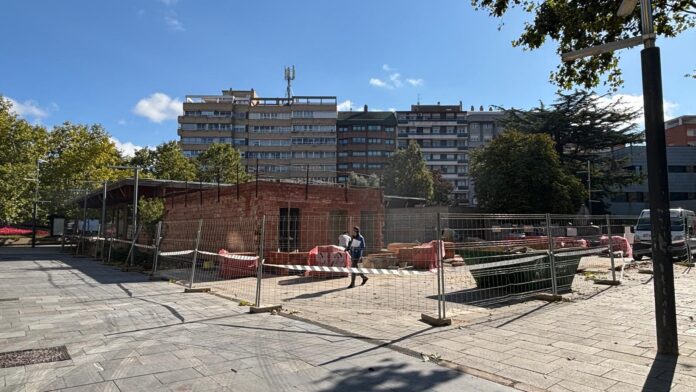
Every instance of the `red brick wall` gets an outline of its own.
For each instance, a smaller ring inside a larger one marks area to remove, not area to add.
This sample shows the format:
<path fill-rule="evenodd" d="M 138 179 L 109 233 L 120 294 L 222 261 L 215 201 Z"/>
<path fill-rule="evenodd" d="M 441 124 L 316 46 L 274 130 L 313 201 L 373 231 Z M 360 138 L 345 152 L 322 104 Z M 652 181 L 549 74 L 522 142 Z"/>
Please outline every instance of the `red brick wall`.
<path fill-rule="evenodd" d="M 300 251 L 307 251 L 317 245 L 336 244 L 338 235 L 335 231 L 340 226 L 348 231 L 352 226 L 361 225 L 370 228 L 370 233 L 364 233 L 368 241 L 368 249 L 382 249 L 382 234 L 384 215 L 381 190 L 375 189 L 351 188 L 346 189 L 338 186 L 310 185 L 307 193 L 305 185 L 265 181 L 258 183 L 258 197 L 256 193 L 256 184 L 252 182 L 240 185 L 238 201 L 236 187 L 221 188 L 219 203 L 217 188 L 202 190 L 202 204 L 200 193 L 196 191 L 187 195 L 170 196 L 166 197 L 165 238 L 162 247 L 167 250 L 185 247 L 186 239 L 195 237 L 198 219 L 203 219 L 201 249 L 216 251 L 222 248 L 235 252 L 255 252 L 258 248 L 258 233 L 261 227 L 261 220 L 266 217 L 264 249 L 274 251 L 280 247 L 279 240 L 280 208 L 299 208 L 299 243 L 296 248 Z M 336 219 L 330 219 L 332 212 L 343 211 L 347 216 L 337 226 Z"/>

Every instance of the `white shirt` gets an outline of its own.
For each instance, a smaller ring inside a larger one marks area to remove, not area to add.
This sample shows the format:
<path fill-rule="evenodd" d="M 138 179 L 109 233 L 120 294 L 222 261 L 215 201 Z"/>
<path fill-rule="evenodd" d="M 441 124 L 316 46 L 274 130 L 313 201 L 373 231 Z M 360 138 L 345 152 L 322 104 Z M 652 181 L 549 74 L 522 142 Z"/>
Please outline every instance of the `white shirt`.
<path fill-rule="evenodd" d="M 347 248 L 351 240 L 351 238 L 349 235 L 345 234 L 341 234 L 339 237 L 339 246 L 343 247 L 344 249 Z"/>

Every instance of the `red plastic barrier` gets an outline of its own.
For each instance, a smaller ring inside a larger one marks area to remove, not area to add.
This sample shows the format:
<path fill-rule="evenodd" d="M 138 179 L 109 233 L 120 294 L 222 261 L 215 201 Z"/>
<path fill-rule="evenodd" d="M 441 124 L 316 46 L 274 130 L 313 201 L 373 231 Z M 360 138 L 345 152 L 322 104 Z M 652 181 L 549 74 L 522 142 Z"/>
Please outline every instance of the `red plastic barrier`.
<path fill-rule="evenodd" d="M 220 249 L 218 253 L 221 257 L 219 257 L 220 268 L 218 273 L 220 278 L 228 279 L 255 276 L 257 273 L 258 255 L 249 260 L 249 256 L 237 255 L 230 253 L 224 249 Z M 236 255 L 238 258 L 234 259 Z"/>
<path fill-rule="evenodd" d="M 343 267 L 350 268 L 352 265 L 352 261 L 349 252 L 345 251 L 344 248 L 333 245 L 327 245 L 323 246 L 317 246 L 310 250 L 308 258 L 308 265 L 335 267 Z M 304 276 L 348 276 L 348 273 L 328 273 L 312 271 L 306 271 Z"/>
<path fill-rule="evenodd" d="M 621 236 L 612 236 L 612 251 L 622 251 L 625 257 L 633 258 L 632 247 L 628 240 Z M 609 245 L 609 240 L 608 236 L 604 235 L 600 239 L 600 245 Z"/>
<path fill-rule="evenodd" d="M 399 249 L 399 253 L 398 257 L 400 262 L 405 262 L 417 269 L 426 269 L 430 270 L 437 269 L 437 241 L 433 241 L 414 247 Z M 445 253 L 444 242 L 440 240 L 441 254 L 444 258 Z"/>

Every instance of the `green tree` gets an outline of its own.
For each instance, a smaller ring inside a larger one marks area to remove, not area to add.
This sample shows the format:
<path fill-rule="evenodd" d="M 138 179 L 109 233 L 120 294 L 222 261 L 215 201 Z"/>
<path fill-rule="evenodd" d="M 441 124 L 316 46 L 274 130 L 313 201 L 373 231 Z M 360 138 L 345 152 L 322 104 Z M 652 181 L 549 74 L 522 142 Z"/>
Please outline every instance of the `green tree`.
<path fill-rule="evenodd" d="M 378 188 L 380 185 L 380 178 L 376 174 L 372 174 L 368 176 L 364 175 L 360 175 L 354 172 L 349 172 L 349 183 L 353 186 Z"/>
<path fill-rule="evenodd" d="M 154 227 L 157 222 L 163 219 L 165 212 L 164 200 L 160 198 L 149 198 L 143 197 L 138 200 L 138 219 L 144 230 L 150 235 L 154 235 Z"/>
<path fill-rule="evenodd" d="M 10 101 L 0 96 L 0 222 L 9 223 L 15 223 L 28 220 L 32 215 L 32 209 L 34 197 L 35 183 L 26 179 L 36 178 L 38 160 L 46 157 L 48 134 L 44 127 L 32 125 L 17 116 L 14 112 Z"/>
<path fill-rule="evenodd" d="M 586 196 L 585 190 L 581 182 L 565 170 L 554 148 L 552 139 L 547 134 L 526 134 L 515 131 L 508 131 L 496 138 L 487 145 L 471 152 L 471 174 L 476 186 L 476 191 L 480 207 L 488 212 L 503 213 L 544 213 L 573 214 L 577 212 Z"/>
<path fill-rule="evenodd" d="M 245 171 L 241 161 L 241 157 L 238 151 L 228 144 L 220 144 L 216 143 L 210 145 L 207 150 L 201 153 L 197 158 L 199 178 L 203 181 L 208 182 L 214 182 L 219 181 L 225 183 L 236 183 L 238 175 L 240 183 L 248 180 L 248 176 Z"/>
<path fill-rule="evenodd" d="M 491 16 L 502 18 L 511 9 L 517 7 L 533 15 L 533 21 L 526 23 L 522 34 L 513 42 L 513 46 L 518 46 L 528 50 L 538 49 L 548 40 L 552 41 L 558 54 L 640 35 L 640 7 L 636 7 L 632 14 L 624 18 L 616 15 L 621 0 L 556 0 L 552 1 L 526 0 L 471 0 L 474 8 L 487 10 Z M 559 64 L 555 72 L 551 72 L 551 79 L 562 89 L 569 89 L 576 85 L 593 88 L 599 85 L 601 76 L 606 74 L 606 82 L 611 88 L 616 89 L 623 84 L 617 53 L 605 53 L 587 58 Z M 696 25 L 696 0 L 652 0 L 656 33 L 665 37 L 674 37 Z"/>
<path fill-rule="evenodd" d="M 589 92 L 577 91 L 567 94 L 559 94 L 557 100 L 549 106 L 542 104 L 538 107 L 527 110 L 504 110 L 505 116 L 502 122 L 506 129 L 531 134 L 548 134 L 554 142 L 556 152 L 568 172 L 579 175 L 583 181 L 587 175 L 578 173 L 587 169 L 588 160 L 592 165 L 592 187 L 598 191 L 592 195 L 593 199 L 602 200 L 620 188 L 640 181 L 641 177 L 633 172 L 622 170 L 625 160 L 615 160 L 611 151 L 618 146 L 642 142 L 645 136 L 637 130 L 635 123 L 641 111 L 625 108 L 620 101 L 612 101 Z M 597 204 L 593 206 L 599 214 L 607 207 L 602 204 Z"/>
<path fill-rule="evenodd" d="M 433 180 L 430 172 L 427 167 L 420 148 L 418 144 L 412 141 L 406 149 L 399 150 L 389 158 L 383 177 L 385 192 L 388 194 L 393 195 L 431 199 L 433 194 Z"/>
<path fill-rule="evenodd" d="M 101 125 L 95 124 L 91 125 L 66 123 L 54 127 L 49 134 L 48 143 L 48 154 L 46 158 L 46 163 L 41 166 L 41 184 L 42 198 L 51 202 L 48 206 L 48 213 L 75 213 L 76 206 L 71 204 L 72 200 L 83 195 L 82 189 L 91 190 L 100 187 L 103 180 L 114 181 L 122 177 L 124 173 L 117 173 L 107 166 L 123 163 L 123 159 L 109 135 Z"/>
<path fill-rule="evenodd" d="M 168 141 L 157 146 L 154 152 L 154 158 L 145 162 L 152 162 L 151 167 L 145 171 L 151 173 L 156 179 L 187 181 L 192 181 L 197 179 L 197 171 L 195 163 L 184 155 L 180 145 L 175 141 Z"/>
<path fill-rule="evenodd" d="M 433 182 L 433 195 L 430 202 L 437 205 L 448 205 L 452 204 L 452 193 L 454 188 L 451 182 L 443 179 L 441 172 L 438 170 L 432 170 L 431 175 Z"/>

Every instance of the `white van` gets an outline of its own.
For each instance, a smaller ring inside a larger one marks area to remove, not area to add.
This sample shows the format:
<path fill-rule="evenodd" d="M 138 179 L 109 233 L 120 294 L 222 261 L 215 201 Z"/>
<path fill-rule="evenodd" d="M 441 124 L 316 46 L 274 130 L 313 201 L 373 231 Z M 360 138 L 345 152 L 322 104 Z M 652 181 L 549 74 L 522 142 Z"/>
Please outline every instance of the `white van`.
<path fill-rule="evenodd" d="M 696 251 L 696 236 L 694 229 L 696 215 L 693 211 L 680 208 L 670 209 L 671 241 L 672 239 L 673 258 L 679 259 L 683 259 L 687 257 L 687 248 L 692 252 Z M 641 212 L 635 228 L 633 246 L 633 255 L 635 260 L 639 261 L 645 256 L 651 256 L 651 233 L 650 210 L 646 209 Z"/>

